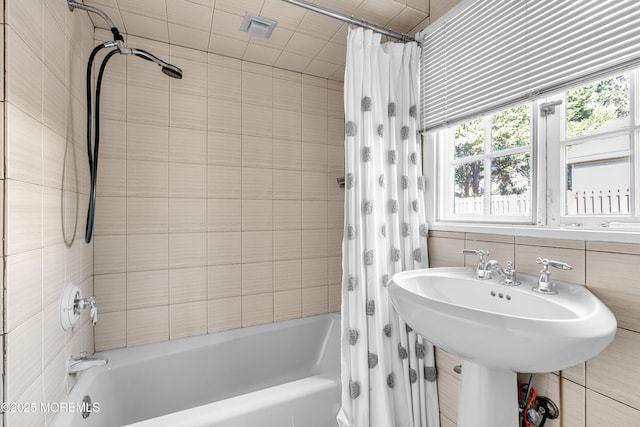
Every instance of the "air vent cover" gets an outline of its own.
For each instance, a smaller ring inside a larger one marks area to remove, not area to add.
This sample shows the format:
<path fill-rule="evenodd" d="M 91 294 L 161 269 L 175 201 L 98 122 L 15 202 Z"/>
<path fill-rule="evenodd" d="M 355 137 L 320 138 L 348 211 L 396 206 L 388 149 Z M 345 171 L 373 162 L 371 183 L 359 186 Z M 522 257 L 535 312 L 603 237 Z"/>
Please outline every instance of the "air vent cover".
<path fill-rule="evenodd" d="M 244 19 L 240 28 L 241 31 L 246 32 L 253 36 L 261 38 L 269 38 L 275 27 L 278 22 L 273 20 L 249 13 L 246 13 Z"/>

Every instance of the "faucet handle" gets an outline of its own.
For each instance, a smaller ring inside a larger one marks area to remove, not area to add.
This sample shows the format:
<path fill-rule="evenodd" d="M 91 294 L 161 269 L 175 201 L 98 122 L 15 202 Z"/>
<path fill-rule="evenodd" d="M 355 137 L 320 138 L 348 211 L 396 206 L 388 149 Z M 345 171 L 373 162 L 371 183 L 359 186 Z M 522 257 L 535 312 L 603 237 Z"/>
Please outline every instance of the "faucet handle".
<path fill-rule="evenodd" d="M 550 266 L 563 270 L 572 270 L 572 266 L 566 263 L 560 261 L 550 260 L 545 258 L 537 257 L 536 262 L 537 264 L 541 264 L 543 266 L 543 270 L 549 271 L 548 270 L 548 266 Z"/>
<path fill-rule="evenodd" d="M 97 309 L 96 305 L 92 305 L 90 311 L 90 312 L 91 321 L 93 325 L 94 327 L 97 323 Z"/>
<path fill-rule="evenodd" d="M 550 279 L 551 272 L 549 270 L 549 266 L 563 270 L 571 270 L 572 268 L 569 264 L 562 262 L 539 257 L 536 258 L 536 263 L 542 265 L 542 269 L 540 272 L 540 276 L 538 280 L 538 285 L 532 289 L 537 292 L 550 295 L 559 293 L 554 288 L 554 283 Z"/>
<path fill-rule="evenodd" d="M 514 265 L 512 261 L 507 261 L 506 264 L 505 272 L 507 275 L 514 274 L 515 272 Z"/>
<path fill-rule="evenodd" d="M 93 325 L 95 326 L 97 322 L 97 304 L 96 300 L 94 296 L 84 298 L 76 299 L 74 307 L 78 310 L 78 312 L 83 310 L 90 307 L 90 317 Z"/>
<path fill-rule="evenodd" d="M 500 282 L 501 284 L 509 286 L 516 286 L 521 284 L 521 282 L 517 281 L 516 275 L 516 271 L 514 265 L 512 261 L 506 261 L 506 267 L 503 271 L 504 277 Z"/>
<path fill-rule="evenodd" d="M 475 255 L 479 256 L 480 260 L 480 262 L 484 262 L 484 257 L 489 255 L 489 251 L 480 249 L 481 250 L 471 249 L 463 249 L 460 253 L 464 255 Z"/>
<path fill-rule="evenodd" d="M 475 273 L 474 277 L 481 279 L 491 279 L 491 272 L 486 270 L 485 265 L 485 256 L 489 255 L 489 252 L 485 250 L 463 249 L 460 253 L 464 255 L 476 255 L 479 257 L 478 262 L 475 269 Z"/>

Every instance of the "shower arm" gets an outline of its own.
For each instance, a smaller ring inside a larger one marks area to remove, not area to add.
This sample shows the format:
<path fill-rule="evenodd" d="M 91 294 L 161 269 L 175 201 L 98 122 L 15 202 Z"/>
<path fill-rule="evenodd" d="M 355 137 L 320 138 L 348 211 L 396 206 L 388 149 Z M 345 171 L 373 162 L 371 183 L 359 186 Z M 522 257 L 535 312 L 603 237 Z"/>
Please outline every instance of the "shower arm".
<path fill-rule="evenodd" d="M 129 48 L 125 47 L 124 39 L 117 28 L 107 14 L 98 8 L 80 3 L 73 0 L 67 0 L 68 7 L 72 12 L 76 8 L 97 14 L 105 20 L 114 36 L 114 42 L 107 42 L 102 45 L 105 47 L 117 47 L 119 52 L 120 53 L 126 55 L 134 55 L 155 63 L 164 69 L 179 69 L 172 65 L 141 49 Z"/>
<path fill-rule="evenodd" d="M 118 29 L 108 15 L 104 12 L 98 8 L 80 3 L 73 0 L 67 0 L 68 8 L 73 12 L 75 8 L 87 11 L 98 15 L 104 19 L 109 27 L 114 36 L 114 41 L 119 41 L 123 42 L 124 40 Z"/>
<path fill-rule="evenodd" d="M 160 59 L 154 55 L 146 51 L 140 49 L 132 48 L 125 48 L 122 54 L 128 54 L 137 56 L 141 58 L 152 62 L 162 67 L 171 65 Z"/>

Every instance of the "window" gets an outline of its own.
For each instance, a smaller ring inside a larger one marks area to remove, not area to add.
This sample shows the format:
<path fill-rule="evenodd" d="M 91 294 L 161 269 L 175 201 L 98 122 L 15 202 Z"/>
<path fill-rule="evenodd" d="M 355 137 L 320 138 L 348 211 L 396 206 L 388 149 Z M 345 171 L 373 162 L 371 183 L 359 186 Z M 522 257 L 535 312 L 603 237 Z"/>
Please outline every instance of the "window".
<path fill-rule="evenodd" d="M 443 158 L 440 179 L 447 189 L 443 194 L 445 202 L 442 206 L 441 218 L 452 220 L 476 220 L 481 219 L 531 221 L 532 189 L 531 181 L 532 161 L 532 133 L 531 104 L 523 104 L 488 116 L 461 123 L 447 130 L 446 142 L 442 147 Z"/>
<path fill-rule="evenodd" d="M 638 95 L 630 89 L 638 86 L 638 71 L 616 75 L 566 91 L 553 97 L 565 105 L 557 119 L 550 117 L 547 121 L 547 146 L 554 151 L 558 150 L 559 167 L 555 161 L 549 161 L 549 166 L 561 168 L 563 172 L 560 178 L 562 191 L 561 197 L 562 203 L 559 209 L 560 223 L 590 226 L 607 226 L 613 223 L 626 223 L 640 220 L 638 209 L 633 205 L 638 197 L 638 188 L 634 188 L 634 165 L 639 164 L 633 157 L 638 151 L 638 133 L 640 129 L 637 118 L 633 117 L 632 111 L 638 111 Z"/>
<path fill-rule="evenodd" d="M 640 72 L 634 71 L 612 76 L 539 99 L 431 132 L 427 136 L 436 146 L 435 178 L 437 185 L 432 193 L 436 204 L 435 220 L 444 222 L 507 223 L 589 227 L 628 226 L 632 223 L 640 223 L 639 188 L 635 183 L 640 181 Z"/>

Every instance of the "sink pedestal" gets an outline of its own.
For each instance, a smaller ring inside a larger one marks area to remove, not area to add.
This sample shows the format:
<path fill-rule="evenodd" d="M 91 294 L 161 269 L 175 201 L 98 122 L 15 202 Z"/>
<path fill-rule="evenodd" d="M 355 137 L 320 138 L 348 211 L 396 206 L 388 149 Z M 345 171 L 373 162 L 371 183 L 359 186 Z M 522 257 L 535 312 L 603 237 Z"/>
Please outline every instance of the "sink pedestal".
<path fill-rule="evenodd" d="M 457 427 L 516 427 L 518 423 L 518 401 L 517 378 L 516 373 L 512 371 L 485 367 L 473 362 L 463 361 L 459 401 Z"/>

